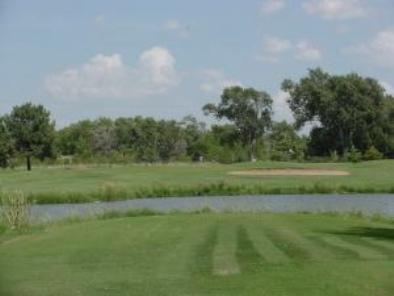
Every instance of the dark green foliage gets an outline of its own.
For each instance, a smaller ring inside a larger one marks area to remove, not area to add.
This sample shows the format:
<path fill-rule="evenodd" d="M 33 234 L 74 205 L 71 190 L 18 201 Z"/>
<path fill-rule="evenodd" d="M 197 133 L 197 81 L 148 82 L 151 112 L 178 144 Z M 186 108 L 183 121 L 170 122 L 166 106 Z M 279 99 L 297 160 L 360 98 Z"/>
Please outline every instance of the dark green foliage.
<path fill-rule="evenodd" d="M 364 153 L 363 158 L 365 160 L 379 160 L 383 158 L 383 157 L 382 153 L 373 146 L 372 146 Z"/>
<path fill-rule="evenodd" d="M 12 157 L 14 150 L 13 143 L 10 135 L 8 130 L 7 129 L 4 118 L 0 117 L 0 167 L 7 167 L 9 164 L 10 158 Z"/>
<path fill-rule="evenodd" d="M 92 154 L 92 150 L 90 146 L 90 140 L 92 135 L 93 123 L 89 120 L 84 120 L 70 125 L 56 132 L 56 145 L 59 152 L 63 155 L 79 155 L 85 157 Z"/>
<path fill-rule="evenodd" d="M 388 156 L 392 153 L 391 149 L 394 133 L 392 126 L 393 112 L 387 110 L 394 110 L 384 107 L 388 104 L 392 106 L 392 98 L 388 96 L 376 80 L 369 78 L 364 78 L 354 73 L 346 75 L 331 75 L 319 69 L 310 70 L 308 76 L 303 78 L 297 83 L 287 80 L 283 82 L 282 89 L 290 93 L 289 105 L 294 114 L 297 127 L 301 127 L 309 122 L 318 122 L 321 127 L 314 128 L 311 134 L 311 140 L 309 144 L 309 152 L 313 155 L 326 155 L 335 150 L 341 155 L 345 155 L 349 149 L 353 146 L 362 152 L 374 145 Z"/>
<path fill-rule="evenodd" d="M 353 146 L 352 146 L 348 153 L 346 155 L 348 161 L 355 163 L 360 162 L 362 159 L 362 153 L 357 149 Z"/>
<path fill-rule="evenodd" d="M 225 118 L 234 123 L 234 124 L 238 131 L 238 135 L 243 144 L 249 147 L 250 155 L 251 159 L 255 158 L 256 154 L 256 147 L 257 139 L 263 135 L 271 125 L 272 104 L 272 100 L 269 94 L 263 91 L 259 91 L 252 88 L 244 88 L 237 86 L 225 88 L 221 96 L 221 100 L 218 105 L 208 104 L 203 107 L 204 114 L 211 114 L 220 119 Z"/>
<path fill-rule="evenodd" d="M 14 107 L 10 115 L 6 117 L 6 124 L 14 143 L 16 151 L 17 151 L 26 157 L 27 161 L 27 169 L 31 170 L 31 159 L 33 156 L 42 160 L 47 157 L 52 157 L 54 154 L 53 147 L 53 143 L 55 135 L 54 124 L 50 118 L 50 112 L 45 109 L 42 105 L 34 105 L 31 103 L 27 103 L 22 105 Z"/>
<path fill-rule="evenodd" d="M 274 123 L 271 131 L 269 135 L 269 142 L 271 146 L 271 160 L 279 161 L 300 160 L 304 159 L 304 152 L 306 148 L 306 140 L 298 135 L 297 134 L 294 127 L 283 120 L 282 122 Z"/>

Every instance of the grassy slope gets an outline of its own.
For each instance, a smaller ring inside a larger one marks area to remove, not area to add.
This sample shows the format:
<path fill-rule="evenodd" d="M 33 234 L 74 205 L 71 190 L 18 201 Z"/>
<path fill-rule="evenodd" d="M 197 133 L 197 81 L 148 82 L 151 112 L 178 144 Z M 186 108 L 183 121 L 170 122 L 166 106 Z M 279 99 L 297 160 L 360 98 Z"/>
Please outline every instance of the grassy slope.
<path fill-rule="evenodd" d="M 63 199 L 62 194 L 78 193 L 80 199 L 99 198 L 103 196 L 93 197 L 106 184 L 110 184 L 120 192 L 116 198 L 136 196 L 135 192 L 145 188 L 147 192 L 142 191 L 138 196 L 160 195 L 162 190 L 152 192 L 152 188 L 170 188 L 171 192 L 163 192 L 163 195 L 194 195 L 194 190 L 204 185 L 208 187 L 212 184 L 224 183 L 230 187 L 219 190 L 219 194 L 231 193 L 276 193 L 298 193 L 307 188 L 310 192 L 317 191 L 314 187 L 333 192 L 344 192 L 348 191 L 367 192 L 371 191 L 382 192 L 389 192 L 394 190 L 394 161 L 390 160 L 354 164 L 350 163 L 331 164 L 333 163 L 311 164 L 267 162 L 253 164 L 249 163 L 229 165 L 211 164 L 176 164 L 147 166 L 141 165 L 105 167 L 41 168 L 36 168 L 31 172 L 20 170 L 11 171 L 11 170 L 0 171 L 0 189 L 20 189 L 28 193 L 35 194 L 40 200 L 40 195 L 51 195 L 59 200 Z M 262 176 L 258 177 L 244 176 L 229 176 L 228 172 L 250 167 L 267 167 L 271 168 L 286 167 L 329 168 L 346 170 L 350 172 L 351 176 Z M 42 197 L 46 202 L 50 202 L 51 197 Z M 184 193 L 178 192 L 181 188 L 188 188 Z M 259 189 L 250 189 L 255 185 L 259 185 Z M 232 187 L 240 185 L 237 192 Z M 211 194 L 215 194 L 215 190 L 211 190 Z"/>
<path fill-rule="evenodd" d="M 173 215 L 93 221 L 63 226 L 53 226 L 46 230 L 16 237 L 0 242 L 0 296 L 90 295 L 245 295 L 249 296 L 258 295 L 394 295 L 394 225 L 381 222 L 370 222 L 353 217 L 335 217 L 312 215 L 278 215 L 214 214 L 184 215 Z"/>

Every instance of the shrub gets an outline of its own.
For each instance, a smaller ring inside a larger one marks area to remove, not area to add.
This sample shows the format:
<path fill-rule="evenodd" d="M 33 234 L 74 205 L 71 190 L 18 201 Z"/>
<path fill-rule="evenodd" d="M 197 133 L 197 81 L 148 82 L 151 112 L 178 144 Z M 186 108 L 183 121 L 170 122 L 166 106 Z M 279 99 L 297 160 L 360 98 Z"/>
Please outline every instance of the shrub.
<path fill-rule="evenodd" d="M 347 160 L 354 163 L 360 162 L 362 159 L 362 155 L 360 151 L 353 146 L 350 150 L 347 155 Z"/>
<path fill-rule="evenodd" d="M 363 158 L 366 160 L 379 160 L 383 158 L 383 154 L 373 146 L 372 146 L 364 153 Z"/>
<path fill-rule="evenodd" d="M 28 225 L 29 223 L 30 207 L 30 203 L 25 195 L 20 191 L 15 191 L 11 192 L 3 192 L 1 195 L 2 211 L 2 215 L 9 228 L 14 229 L 19 229 Z"/>
<path fill-rule="evenodd" d="M 121 198 L 125 198 L 127 193 L 126 192 L 123 188 L 111 182 L 105 182 L 101 188 L 100 189 L 99 194 L 102 200 L 109 201 L 116 200 Z"/>

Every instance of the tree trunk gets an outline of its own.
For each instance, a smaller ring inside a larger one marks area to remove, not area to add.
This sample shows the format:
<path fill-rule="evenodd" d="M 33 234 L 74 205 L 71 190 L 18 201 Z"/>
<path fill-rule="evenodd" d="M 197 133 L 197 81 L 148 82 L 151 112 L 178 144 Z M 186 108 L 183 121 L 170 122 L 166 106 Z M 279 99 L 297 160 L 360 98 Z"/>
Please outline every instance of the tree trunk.
<path fill-rule="evenodd" d="M 257 142 L 255 138 L 253 138 L 251 139 L 250 150 L 250 160 L 251 162 L 255 162 L 256 160 L 256 145 L 257 147 L 256 142 Z"/>
<path fill-rule="evenodd" d="M 31 171 L 31 157 L 32 156 L 28 155 L 26 157 L 27 170 L 30 171 Z"/>
<path fill-rule="evenodd" d="M 345 155 L 347 151 L 345 150 L 347 150 L 345 146 L 345 142 L 343 129 L 341 128 L 340 127 L 338 135 L 340 140 L 340 155 L 343 156 Z"/>

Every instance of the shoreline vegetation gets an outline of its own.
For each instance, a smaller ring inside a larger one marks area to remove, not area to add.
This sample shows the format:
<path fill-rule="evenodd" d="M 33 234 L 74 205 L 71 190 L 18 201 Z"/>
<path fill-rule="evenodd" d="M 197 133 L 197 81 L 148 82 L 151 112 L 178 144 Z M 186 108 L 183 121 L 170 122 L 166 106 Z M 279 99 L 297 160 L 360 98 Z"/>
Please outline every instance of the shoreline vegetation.
<path fill-rule="evenodd" d="M 209 163 L 196 164 L 188 163 L 152 164 L 94 166 L 38 167 L 32 172 L 8 170 L 0 171 L 0 191 L 3 195 L 12 190 L 21 190 L 28 198 L 30 202 L 38 204 L 73 203 L 82 203 L 100 201 L 109 201 L 142 198 L 163 197 L 222 196 L 280 194 L 316 194 L 335 193 L 339 194 L 352 193 L 394 193 L 394 183 L 392 179 L 394 172 L 394 161 L 382 160 L 354 164 L 348 163 L 304 163 L 270 162 L 245 163 L 228 165 Z M 299 176 L 295 175 L 283 176 L 266 176 L 232 175 L 231 172 L 256 170 L 257 169 L 283 169 L 338 170 L 350 173 L 344 176 L 321 176 L 317 175 Z"/>
<path fill-rule="evenodd" d="M 221 181 L 220 183 L 202 184 L 198 186 L 188 187 L 168 187 L 164 186 L 160 187 L 146 188 L 142 187 L 132 191 L 123 190 L 123 188 L 110 185 L 96 191 L 88 192 L 54 192 L 30 194 L 28 196 L 29 201 L 38 204 L 84 203 L 94 202 L 103 201 L 101 202 L 131 199 L 146 198 L 186 197 L 211 196 L 226 196 L 249 195 L 269 195 L 292 194 L 347 194 L 352 193 L 365 194 L 369 193 L 382 194 L 387 193 L 394 194 L 394 185 L 390 187 L 377 189 L 370 187 L 354 187 L 345 185 L 331 186 L 316 184 L 309 186 L 302 186 L 290 188 L 265 188 L 264 185 L 232 185 Z"/>

